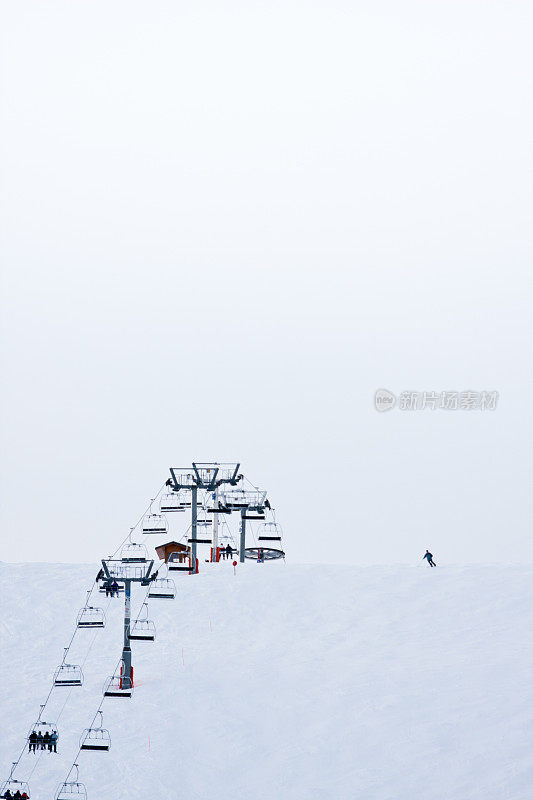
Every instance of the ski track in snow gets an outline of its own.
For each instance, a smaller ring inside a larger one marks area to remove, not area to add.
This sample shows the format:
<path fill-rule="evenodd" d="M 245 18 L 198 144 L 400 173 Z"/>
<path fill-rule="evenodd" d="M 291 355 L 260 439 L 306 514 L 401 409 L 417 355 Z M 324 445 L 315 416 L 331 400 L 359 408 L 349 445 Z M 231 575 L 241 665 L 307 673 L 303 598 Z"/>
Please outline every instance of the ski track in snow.
<path fill-rule="evenodd" d="M 132 700 L 105 700 L 103 723 L 112 736 L 110 753 L 82 752 L 79 757 L 80 778 L 87 786 L 88 800 L 139 800 L 146 797 L 198 800 L 355 800 L 529 800 L 533 797 L 532 694 L 533 566 L 363 567 L 240 564 L 235 577 L 229 561 L 205 566 L 199 576 L 176 575 L 176 600 L 150 600 L 149 611 L 157 626 L 156 643 L 132 642 L 136 688 Z M 1 713 L 0 776 L 5 779 L 49 690 L 51 678 L 74 629 L 75 617 L 98 568 L 93 565 L 41 564 L 1 564 L 0 569 L 2 606 Z M 43 719 L 59 722 L 59 754 L 24 755 L 15 777 L 29 779 L 33 800 L 49 800 L 74 759 L 82 730 L 88 726 L 100 701 L 104 679 L 112 673 L 121 651 L 123 598 L 109 602 L 96 591 L 91 603 L 108 607 L 106 629 L 77 632 L 68 663 L 84 663 L 84 687 L 54 689 Z M 132 605 L 136 614 L 145 591 L 135 586 Z"/>

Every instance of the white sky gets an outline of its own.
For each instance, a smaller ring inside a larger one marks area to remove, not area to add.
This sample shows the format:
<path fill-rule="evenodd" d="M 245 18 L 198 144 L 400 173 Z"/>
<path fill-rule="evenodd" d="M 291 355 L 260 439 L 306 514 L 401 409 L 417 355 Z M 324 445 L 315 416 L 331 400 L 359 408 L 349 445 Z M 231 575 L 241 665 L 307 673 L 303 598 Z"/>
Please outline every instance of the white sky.
<path fill-rule="evenodd" d="M 533 5 L 525 2 L 229 2 L 8 2 L 0 11 L 1 84 L 2 432 L 1 470 L 2 560 L 97 560 L 124 536 L 167 475 L 168 467 L 196 460 L 239 460 L 250 480 L 268 489 L 286 533 L 286 552 L 293 561 L 415 562 L 429 546 L 439 562 L 533 559 L 530 517 L 532 384 L 531 379 L 532 53 Z M 500 402 L 496 412 L 375 412 L 372 398 L 378 386 L 393 390 L 499 390 Z"/>

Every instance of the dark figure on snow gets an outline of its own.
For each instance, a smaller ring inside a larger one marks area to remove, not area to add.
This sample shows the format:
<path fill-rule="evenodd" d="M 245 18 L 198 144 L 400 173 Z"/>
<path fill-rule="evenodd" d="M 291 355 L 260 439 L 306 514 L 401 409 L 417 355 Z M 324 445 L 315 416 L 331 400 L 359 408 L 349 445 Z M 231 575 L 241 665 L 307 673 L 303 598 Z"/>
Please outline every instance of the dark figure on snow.
<path fill-rule="evenodd" d="M 433 556 L 427 549 L 426 552 L 424 556 L 423 555 L 423 559 L 426 559 L 428 563 L 431 567 L 435 567 L 436 565 L 433 560 Z"/>
<path fill-rule="evenodd" d="M 32 731 L 32 732 L 29 737 L 29 752 L 35 752 L 37 741 L 37 735 L 35 731 Z"/>
<path fill-rule="evenodd" d="M 226 554 L 226 558 L 231 559 L 232 553 L 233 552 L 232 548 L 230 544 L 227 544 L 226 548 L 225 549 Z"/>

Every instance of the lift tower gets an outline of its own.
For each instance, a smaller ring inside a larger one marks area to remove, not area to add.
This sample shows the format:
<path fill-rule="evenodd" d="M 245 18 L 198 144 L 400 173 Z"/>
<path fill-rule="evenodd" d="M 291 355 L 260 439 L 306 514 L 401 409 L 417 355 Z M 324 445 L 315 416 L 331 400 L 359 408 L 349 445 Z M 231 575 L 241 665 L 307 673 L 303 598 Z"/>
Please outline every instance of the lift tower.
<path fill-rule="evenodd" d="M 240 464 L 235 462 L 226 463 L 210 462 L 192 462 L 192 470 L 188 468 L 170 468 L 171 478 L 168 484 L 173 491 L 187 490 L 191 492 L 191 536 L 189 540 L 191 544 L 191 571 L 196 573 L 197 563 L 197 544 L 199 543 L 197 525 L 198 489 L 215 493 L 215 497 L 219 496 L 217 490 L 221 485 L 237 486 L 243 476 L 238 473 Z M 208 509 L 212 514 L 227 513 L 217 503 L 217 507 Z M 214 534 L 217 527 L 214 525 Z"/>
<path fill-rule="evenodd" d="M 121 689 L 132 690 L 132 657 L 130 643 L 131 603 L 131 582 L 139 582 L 143 587 L 150 584 L 150 575 L 154 561 L 148 560 L 132 562 L 125 559 L 102 559 L 102 565 L 107 580 L 124 583 L 125 589 L 124 632 L 124 638 L 122 658 L 124 665 L 124 671 Z"/>
<path fill-rule="evenodd" d="M 265 520 L 265 509 L 270 507 L 266 498 L 267 492 L 259 489 L 246 490 L 242 489 L 228 489 L 221 493 L 220 500 L 224 508 L 228 511 L 240 511 L 241 518 L 240 527 L 240 543 L 239 550 L 240 562 L 244 564 L 246 545 L 246 520 Z"/>

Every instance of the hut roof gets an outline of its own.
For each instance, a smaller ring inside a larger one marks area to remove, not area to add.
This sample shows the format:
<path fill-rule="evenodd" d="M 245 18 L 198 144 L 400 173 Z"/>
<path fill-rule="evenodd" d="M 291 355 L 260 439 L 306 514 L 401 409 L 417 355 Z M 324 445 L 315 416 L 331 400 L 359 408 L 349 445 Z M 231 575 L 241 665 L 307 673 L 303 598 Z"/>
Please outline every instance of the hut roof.
<path fill-rule="evenodd" d="M 160 558 L 164 557 L 166 553 L 171 552 L 188 552 L 190 548 L 185 544 L 173 541 L 172 541 L 156 547 L 156 552 Z"/>

